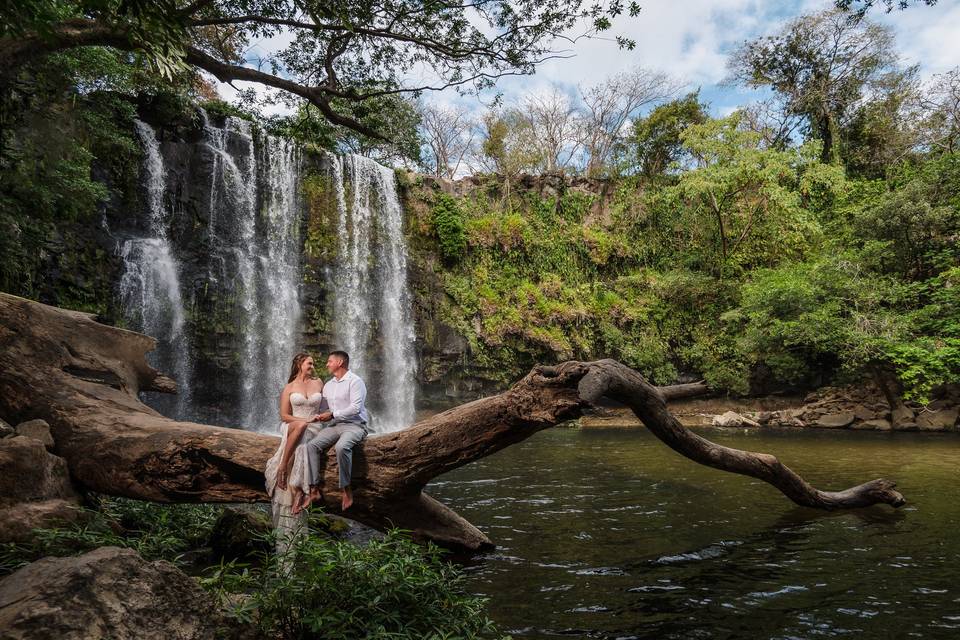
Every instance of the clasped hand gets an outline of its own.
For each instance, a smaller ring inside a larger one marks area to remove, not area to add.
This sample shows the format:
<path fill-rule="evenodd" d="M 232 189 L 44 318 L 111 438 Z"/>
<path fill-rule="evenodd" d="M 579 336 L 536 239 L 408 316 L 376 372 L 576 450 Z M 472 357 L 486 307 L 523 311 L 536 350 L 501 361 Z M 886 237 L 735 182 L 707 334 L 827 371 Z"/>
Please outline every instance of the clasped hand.
<path fill-rule="evenodd" d="M 333 416 L 332 412 L 328 411 L 320 414 L 316 414 L 310 422 L 326 422 L 332 420 Z"/>

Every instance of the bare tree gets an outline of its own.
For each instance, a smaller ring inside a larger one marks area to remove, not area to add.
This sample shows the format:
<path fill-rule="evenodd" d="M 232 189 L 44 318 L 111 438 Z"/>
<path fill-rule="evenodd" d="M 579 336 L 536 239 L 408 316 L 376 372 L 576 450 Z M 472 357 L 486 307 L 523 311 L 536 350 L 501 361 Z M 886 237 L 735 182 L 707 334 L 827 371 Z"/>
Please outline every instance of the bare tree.
<path fill-rule="evenodd" d="M 430 156 L 427 161 L 436 176 L 452 179 L 456 176 L 474 142 L 476 129 L 476 125 L 468 111 L 464 107 L 421 103 L 421 131 L 430 149 Z"/>
<path fill-rule="evenodd" d="M 934 76 L 921 97 L 921 107 L 927 115 L 924 124 L 926 131 L 924 143 L 930 149 L 950 153 L 960 150 L 960 67 L 955 67 L 949 71 Z"/>
<path fill-rule="evenodd" d="M 684 86 L 666 73 L 638 67 L 630 71 L 617 74 L 596 85 L 580 90 L 584 108 L 582 145 L 586 160 L 585 172 L 590 176 L 600 175 L 609 168 L 615 151 L 622 138 L 628 134 L 628 122 L 644 107 L 672 97 Z"/>
<path fill-rule="evenodd" d="M 522 103 L 521 111 L 528 120 L 533 137 L 533 142 L 538 148 L 542 163 L 542 169 L 547 172 L 563 171 L 570 165 L 581 146 L 581 116 L 571 97 L 555 85 L 549 92 L 529 95 Z"/>

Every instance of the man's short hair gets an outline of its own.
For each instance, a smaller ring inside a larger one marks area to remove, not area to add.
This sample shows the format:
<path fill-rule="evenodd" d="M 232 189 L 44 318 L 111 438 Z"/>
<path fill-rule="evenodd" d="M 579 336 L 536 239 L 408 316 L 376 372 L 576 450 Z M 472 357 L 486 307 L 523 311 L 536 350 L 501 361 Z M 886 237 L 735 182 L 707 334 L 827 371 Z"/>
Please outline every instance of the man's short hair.
<path fill-rule="evenodd" d="M 344 368 L 349 368 L 349 356 L 347 352 L 340 350 L 336 350 L 329 353 L 329 356 L 339 357 L 342 360 Z"/>

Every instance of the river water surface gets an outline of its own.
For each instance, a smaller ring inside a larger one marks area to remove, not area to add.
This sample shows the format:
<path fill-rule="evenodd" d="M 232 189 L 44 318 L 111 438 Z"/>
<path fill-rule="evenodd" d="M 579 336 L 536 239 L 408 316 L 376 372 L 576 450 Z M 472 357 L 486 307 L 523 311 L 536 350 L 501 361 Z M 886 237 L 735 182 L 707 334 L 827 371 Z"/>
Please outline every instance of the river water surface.
<path fill-rule="evenodd" d="M 772 453 L 821 489 L 845 488 L 879 476 L 894 479 L 909 503 L 898 511 L 886 506 L 841 513 L 824 513 L 796 507 L 773 488 L 759 481 L 699 466 L 671 451 L 643 429 L 570 429 L 553 429 L 437 479 L 427 489 L 487 533 L 499 548 L 468 563 L 469 589 L 490 597 L 489 613 L 504 631 L 521 638 L 960 638 L 960 439 L 954 434 L 887 434 L 812 431 L 700 430 L 707 437 L 728 446 Z"/>

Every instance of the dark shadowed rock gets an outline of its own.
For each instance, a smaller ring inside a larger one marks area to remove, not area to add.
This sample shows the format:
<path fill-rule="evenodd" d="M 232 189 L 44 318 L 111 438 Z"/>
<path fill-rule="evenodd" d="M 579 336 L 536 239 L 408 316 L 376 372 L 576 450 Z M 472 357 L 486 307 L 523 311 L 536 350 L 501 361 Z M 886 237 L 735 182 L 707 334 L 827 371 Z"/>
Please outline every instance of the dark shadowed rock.
<path fill-rule="evenodd" d="M 3 639 L 60 640 L 107 638 L 114 640 L 204 640 L 231 635 L 225 629 L 224 620 L 214 607 L 211 599 L 194 580 L 166 561 L 147 562 L 132 550 L 105 546 L 78 557 L 62 558 L 46 558 L 30 564 L 0 581 L 0 627 Z"/>
<path fill-rule="evenodd" d="M 0 439 L 8 437 L 11 437 L 16 434 L 15 430 L 8 423 L 2 419 L 0 419 Z"/>
<path fill-rule="evenodd" d="M 214 558 L 228 560 L 247 559 L 257 554 L 268 552 L 272 544 L 265 538 L 273 529 L 270 518 L 263 512 L 234 509 L 225 509 L 215 524 L 208 541 L 208 545 Z"/>

